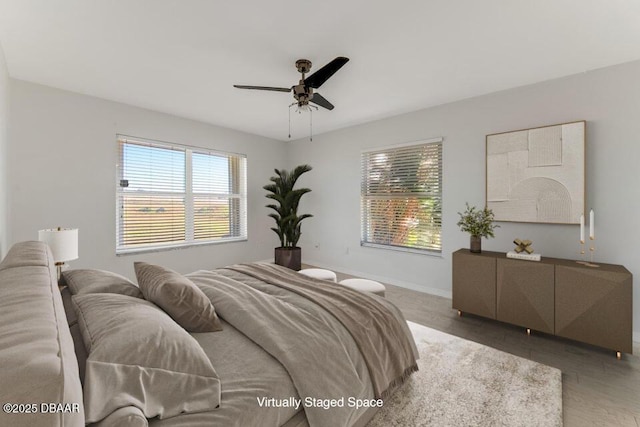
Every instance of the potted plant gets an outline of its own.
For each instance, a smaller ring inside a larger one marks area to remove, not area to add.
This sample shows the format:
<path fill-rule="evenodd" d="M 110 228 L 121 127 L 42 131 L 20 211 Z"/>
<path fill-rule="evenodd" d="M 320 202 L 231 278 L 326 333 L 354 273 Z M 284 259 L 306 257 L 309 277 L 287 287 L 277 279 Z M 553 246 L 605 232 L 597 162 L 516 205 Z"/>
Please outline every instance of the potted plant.
<path fill-rule="evenodd" d="M 278 236 L 280 240 L 280 247 L 275 248 L 275 263 L 297 271 L 301 269 L 301 249 L 297 245 L 301 232 L 301 222 L 305 219 L 313 216 L 309 214 L 298 215 L 297 211 L 300 200 L 303 195 L 311 191 L 307 188 L 294 189 L 296 182 L 301 175 L 311 170 L 311 166 L 305 164 L 298 166 L 291 171 L 275 169 L 276 176 L 269 178 L 272 183 L 262 187 L 269 192 L 266 197 L 277 202 L 277 204 L 270 204 L 265 207 L 275 210 L 269 216 L 275 220 L 277 226 L 271 228 Z"/>
<path fill-rule="evenodd" d="M 494 234 L 494 229 L 500 226 L 493 224 L 494 216 L 493 212 L 485 206 L 485 208 L 481 210 L 474 206 L 470 207 L 468 203 L 466 203 L 466 209 L 464 213 L 458 212 L 460 219 L 457 224 L 463 232 L 466 232 L 470 234 L 470 251 L 476 253 L 481 253 L 481 238 L 495 237 Z"/>

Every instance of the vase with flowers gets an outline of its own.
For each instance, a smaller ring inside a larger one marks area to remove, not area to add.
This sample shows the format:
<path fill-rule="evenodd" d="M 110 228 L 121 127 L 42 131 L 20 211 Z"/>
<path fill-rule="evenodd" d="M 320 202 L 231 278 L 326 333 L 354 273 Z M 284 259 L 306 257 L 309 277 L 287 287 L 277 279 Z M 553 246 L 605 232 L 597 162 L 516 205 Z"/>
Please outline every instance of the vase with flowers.
<path fill-rule="evenodd" d="M 457 224 L 463 232 L 466 232 L 470 234 L 470 251 L 474 253 L 481 253 L 481 237 L 490 238 L 488 237 L 494 238 L 494 229 L 499 227 L 499 225 L 494 224 L 494 215 L 491 209 L 487 209 L 486 205 L 484 209 L 479 209 L 475 206 L 471 206 L 466 202 L 466 209 L 464 213 L 458 212 L 460 219 Z"/>

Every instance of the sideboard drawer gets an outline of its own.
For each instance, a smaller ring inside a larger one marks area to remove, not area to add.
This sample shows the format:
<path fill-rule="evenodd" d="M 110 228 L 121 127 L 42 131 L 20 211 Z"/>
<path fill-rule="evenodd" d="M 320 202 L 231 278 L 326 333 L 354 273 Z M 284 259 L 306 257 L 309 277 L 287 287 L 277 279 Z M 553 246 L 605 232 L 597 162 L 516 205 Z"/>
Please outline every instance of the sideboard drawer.
<path fill-rule="evenodd" d="M 556 265 L 555 328 L 556 335 L 627 353 L 632 353 L 632 277 L 627 270 L 621 271 L 611 268 L 588 268 Z"/>
<path fill-rule="evenodd" d="M 497 320 L 552 334 L 554 333 L 554 265 L 550 264 L 502 258 L 497 260 Z"/>
<path fill-rule="evenodd" d="M 496 318 L 496 260 L 494 257 L 471 254 L 456 251 L 453 255 L 453 262 L 454 268 L 452 273 L 453 281 L 452 294 L 453 306 L 459 310 L 477 315 L 494 319 Z"/>

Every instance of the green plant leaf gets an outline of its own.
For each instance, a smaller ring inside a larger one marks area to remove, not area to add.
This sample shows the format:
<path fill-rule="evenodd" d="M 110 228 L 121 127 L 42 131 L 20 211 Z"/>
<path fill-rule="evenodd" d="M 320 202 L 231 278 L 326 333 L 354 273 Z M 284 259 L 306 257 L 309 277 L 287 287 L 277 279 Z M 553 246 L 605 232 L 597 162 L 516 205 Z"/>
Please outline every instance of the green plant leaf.
<path fill-rule="evenodd" d="M 312 191 L 308 188 L 304 188 L 294 189 L 296 183 L 300 176 L 313 169 L 307 164 L 298 166 L 291 171 L 275 169 L 276 176 L 269 177 L 271 184 L 263 185 L 263 189 L 270 192 L 265 196 L 278 204 L 269 204 L 265 206 L 277 212 L 268 215 L 276 221 L 276 228 L 272 228 L 280 238 L 282 247 L 295 247 L 301 235 L 300 222 L 305 219 L 313 216 L 309 214 L 305 214 L 298 216 L 297 212 L 300 201 L 303 195 Z"/>
<path fill-rule="evenodd" d="M 473 236 L 484 237 L 494 237 L 494 229 L 499 227 L 499 225 L 493 224 L 494 218 L 494 212 L 485 206 L 482 210 L 478 209 L 474 206 L 471 206 L 467 203 L 465 203 L 466 209 L 464 213 L 458 212 L 460 219 L 457 224 L 463 232 L 466 232 Z"/>

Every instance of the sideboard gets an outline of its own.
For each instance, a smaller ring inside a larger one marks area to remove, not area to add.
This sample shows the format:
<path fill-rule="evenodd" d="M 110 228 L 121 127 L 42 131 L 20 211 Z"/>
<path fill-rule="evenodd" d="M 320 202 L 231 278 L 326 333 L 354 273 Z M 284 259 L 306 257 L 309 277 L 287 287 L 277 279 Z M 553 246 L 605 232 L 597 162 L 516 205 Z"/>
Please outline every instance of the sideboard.
<path fill-rule="evenodd" d="M 459 315 L 466 312 L 524 327 L 528 333 L 534 330 L 587 343 L 616 351 L 617 358 L 621 358 L 621 352 L 632 353 L 632 275 L 624 266 L 598 263 L 598 267 L 591 267 L 569 260 L 543 257 L 541 261 L 529 261 L 507 258 L 505 253 L 484 251 L 480 253 L 473 253 L 466 249 L 461 249 L 453 253 L 453 267 L 452 305 Z"/>

